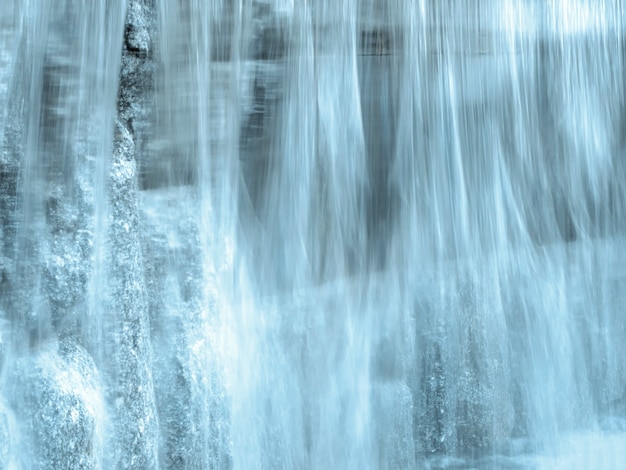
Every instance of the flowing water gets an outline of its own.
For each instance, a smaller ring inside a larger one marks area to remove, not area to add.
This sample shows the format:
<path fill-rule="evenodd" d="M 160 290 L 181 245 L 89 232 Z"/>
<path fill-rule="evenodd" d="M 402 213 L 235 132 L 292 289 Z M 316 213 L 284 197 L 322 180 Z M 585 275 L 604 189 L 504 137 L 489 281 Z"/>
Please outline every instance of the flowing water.
<path fill-rule="evenodd" d="M 293 469 L 343 468 L 614 469 L 626 462 L 626 10 L 621 0 L 58 0 L 3 0 L 0 15 L 0 468 Z"/>

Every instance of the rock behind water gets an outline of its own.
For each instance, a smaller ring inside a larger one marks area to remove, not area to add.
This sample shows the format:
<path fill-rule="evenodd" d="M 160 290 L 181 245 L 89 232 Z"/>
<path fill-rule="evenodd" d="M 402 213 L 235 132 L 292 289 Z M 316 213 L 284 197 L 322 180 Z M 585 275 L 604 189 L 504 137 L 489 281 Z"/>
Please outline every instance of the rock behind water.
<path fill-rule="evenodd" d="M 14 421 L 12 414 L 6 407 L 3 400 L 0 398 L 0 470 L 15 468 L 15 463 L 11 457 L 12 443 L 12 425 Z"/>
<path fill-rule="evenodd" d="M 70 340 L 58 345 L 54 343 L 46 344 L 29 356 L 16 361 L 12 373 L 14 386 L 11 400 L 20 424 L 20 434 L 24 439 L 19 445 L 23 468 L 87 470 L 101 467 L 101 446 L 99 440 L 103 435 L 104 402 L 100 392 L 99 376 L 93 361 L 86 351 Z"/>

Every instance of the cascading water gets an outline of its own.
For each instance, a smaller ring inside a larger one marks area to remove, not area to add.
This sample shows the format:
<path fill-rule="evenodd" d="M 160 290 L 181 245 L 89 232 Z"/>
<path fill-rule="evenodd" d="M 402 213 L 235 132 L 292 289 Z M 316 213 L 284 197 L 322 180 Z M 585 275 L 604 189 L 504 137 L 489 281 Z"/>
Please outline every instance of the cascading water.
<path fill-rule="evenodd" d="M 348 0 L 3 0 L 0 15 L 0 468 L 284 469 L 351 468 L 617 468 L 626 461 L 626 8 L 620 0 L 480 0 L 476 1 Z"/>

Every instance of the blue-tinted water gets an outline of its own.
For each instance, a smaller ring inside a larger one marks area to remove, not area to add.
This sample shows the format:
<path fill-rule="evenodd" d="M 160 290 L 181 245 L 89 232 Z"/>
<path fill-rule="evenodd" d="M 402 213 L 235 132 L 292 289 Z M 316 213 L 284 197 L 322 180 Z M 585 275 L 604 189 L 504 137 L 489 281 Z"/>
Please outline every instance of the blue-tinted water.
<path fill-rule="evenodd" d="M 626 147 L 624 7 L 618 0 L 519 0 L 441 1 L 317 0 L 173 1 L 149 0 L 84 1 L 6 0 L 0 12 L 0 468 L 582 468 L 617 468 L 626 456 L 626 219 Z"/>

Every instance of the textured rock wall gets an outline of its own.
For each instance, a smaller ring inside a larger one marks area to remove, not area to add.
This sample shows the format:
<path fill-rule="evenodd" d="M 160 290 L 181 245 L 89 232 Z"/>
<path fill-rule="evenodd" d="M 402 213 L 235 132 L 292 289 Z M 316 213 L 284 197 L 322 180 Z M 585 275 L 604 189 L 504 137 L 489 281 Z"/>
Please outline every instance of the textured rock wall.
<path fill-rule="evenodd" d="M 158 467 L 158 425 L 152 373 L 152 359 L 149 311 L 144 279 L 144 265 L 138 201 L 138 159 L 149 125 L 149 114 L 153 108 L 150 103 L 154 93 L 154 66 L 156 23 L 156 9 L 154 1 L 131 0 L 128 5 L 122 54 L 117 117 L 115 126 L 113 155 L 109 183 L 110 220 L 108 274 L 113 323 L 107 328 L 114 358 L 108 374 L 108 400 L 114 404 L 113 416 L 117 455 L 112 463 L 113 467 L 128 469 L 137 468 L 154 469 Z"/>
<path fill-rule="evenodd" d="M 115 10 L 123 11 L 123 3 L 109 5 L 110 9 L 64 2 L 48 4 L 17 14 L 22 7 L 15 1 L 15 21 L 5 31 L 19 40 L 11 51 L 14 61 L 6 69 L 10 93 L 2 98 L 8 119 L 4 121 L 0 174 L 1 235 L 0 240 L 0 311 L 9 340 L 2 339 L 11 360 L 2 361 L 6 371 L 7 413 L 3 414 L 3 462 L 34 468 L 156 468 L 158 441 L 149 357 L 149 327 L 143 295 L 143 269 L 139 243 L 134 136 L 128 130 L 134 120 L 139 128 L 148 107 L 142 99 L 149 94 L 151 77 L 139 68 L 147 63 L 148 28 L 154 29 L 154 5 L 131 3 L 124 49 L 115 38 Z M 99 187 L 105 182 L 98 182 L 102 143 L 112 138 L 103 129 L 102 110 L 109 109 L 109 103 L 99 101 L 112 84 L 116 87 L 119 70 L 107 79 L 106 49 L 93 50 L 87 37 L 107 37 L 111 34 L 124 58 L 113 159 L 105 166 L 111 169 L 110 184 L 110 246 L 114 247 L 106 264 L 114 281 L 109 292 L 100 285 L 101 299 L 117 299 L 108 305 L 107 344 L 101 348 L 115 352 L 112 368 L 103 367 L 100 346 L 94 347 L 91 328 L 95 325 L 89 314 L 94 255 L 94 221 Z M 121 449 L 120 455 L 102 450 L 105 442 L 108 448 Z M 85 29 L 95 17 L 97 25 L 90 32 Z M 114 418 L 105 425 L 107 414 Z M 90 354 L 100 361 L 97 366 Z"/>

